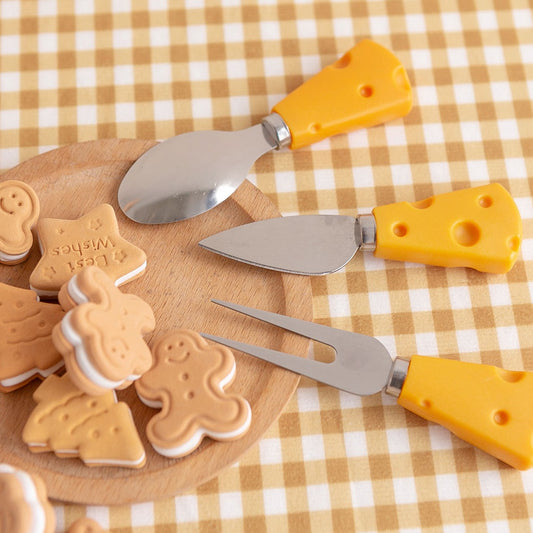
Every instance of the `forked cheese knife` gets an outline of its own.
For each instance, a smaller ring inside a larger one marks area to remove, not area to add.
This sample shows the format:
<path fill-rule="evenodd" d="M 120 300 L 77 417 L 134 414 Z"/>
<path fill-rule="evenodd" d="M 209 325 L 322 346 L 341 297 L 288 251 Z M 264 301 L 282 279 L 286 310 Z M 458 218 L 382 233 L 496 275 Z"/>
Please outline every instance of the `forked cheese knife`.
<path fill-rule="evenodd" d="M 442 425 L 459 437 L 515 468 L 524 470 L 533 466 L 533 372 L 503 370 L 497 367 L 454 360 L 414 355 L 409 359 L 397 358 L 393 361 L 385 347 L 375 338 L 219 300 L 212 300 L 214 303 L 325 344 L 335 349 L 336 355 L 334 362 L 326 363 L 203 333 L 206 338 L 347 392 L 363 396 L 383 391 L 397 397 L 398 404 L 429 421 Z"/>
<path fill-rule="evenodd" d="M 273 218 L 238 226 L 211 236 L 199 242 L 203 248 L 230 258 L 265 268 L 302 275 L 321 275 L 334 272 L 345 266 L 359 249 L 373 252 L 376 257 L 447 267 L 470 267 L 483 272 L 504 273 L 510 270 L 517 259 L 522 237 L 522 223 L 516 204 L 506 189 L 498 183 L 436 195 L 417 202 L 402 202 L 376 207 L 371 213 L 354 217 L 337 215 L 308 215 Z"/>

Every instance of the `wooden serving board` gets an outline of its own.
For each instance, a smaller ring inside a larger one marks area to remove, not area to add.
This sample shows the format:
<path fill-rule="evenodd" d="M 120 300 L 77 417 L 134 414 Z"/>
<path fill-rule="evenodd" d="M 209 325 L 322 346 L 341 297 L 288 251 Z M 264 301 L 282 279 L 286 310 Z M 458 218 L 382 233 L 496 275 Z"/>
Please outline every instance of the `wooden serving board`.
<path fill-rule="evenodd" d="M 145 276 L 122 286 L 122 291 L 136 294 L 153 306 L 157 322 L 156 332 L 146 340 L 151 343 L 166 332 L 180 328 L 207 332 L 306 356 L 310 345 L 308 340 L 221 308 L 209 301 L 215 297 L 310 320 L 312 316 L 311 282 L 305 277 L 277 273 L 239 263 L 201 249 L 197 244 L 203 238 L 230 227 L 279 215 L 274 205 L 252 184 L 245 181 L 231 198 L 210 211 L 192 219 L 173 224 L 150 226 L 133 223 L 121 212 L 116 200 L 119 183 L 131 164 L 155 142 L 140 140 L 101 140 L 67 146 L 38 156 L 2 174 L 0 180 L 18 179 L 29 183 L 36 191 L 41 203 L 41 217 L 76 219 L 101 203 L 109 203 L 115 208 L 121 235 L 144 250 L 149 258 Z M 111 467 L 87 467 L 78 459 L 59 459 L 53 453 L 31 454 L 21 439 L 22 428 L 34 407 L 32 393 L 40 382 L 36 380 L 20 390 L 0 395 L 0 460 L 39 474 L 45 479 L 50 498 L 71 502 L 109 505 L 160 499 L 188 491 L 215 476 L 224 468 L 235 463 L 246 450 L 257 442 L 279 415 L 299 383 L 296 375 L 237 352 L 237 375 L 229 390 L 242 394 L 251 404 L 253 417 L 250 430 L 242 439 L 223 443 L 205 439 L 196 451 L 181 459 L 167 459 L 155 453 L 145 437 L 146 423 L 157 411 L 144 406 L 137 397 L 133 386 L 118 393 L 119 398 L 129 404 L 147 453 L 147 465 L 139 470 Z M 0 265 L 0 282 L 28 289 L 30 274 L 40 258 L 39 246 L 34 243 L 29 259 L 23 264 L 12 266 Z"/>

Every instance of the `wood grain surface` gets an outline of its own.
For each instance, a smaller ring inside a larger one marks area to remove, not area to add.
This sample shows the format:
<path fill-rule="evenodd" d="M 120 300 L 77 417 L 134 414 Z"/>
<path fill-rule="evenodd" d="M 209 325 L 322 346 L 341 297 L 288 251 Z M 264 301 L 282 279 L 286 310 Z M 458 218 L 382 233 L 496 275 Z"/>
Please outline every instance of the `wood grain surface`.
<path fill-rule="evenodd" d="M 311 286 L 308 278 L 278 273 L 245 265 L 203 250 L 197 245 L 198 241 L 221 230 L 255 220 L 279 216 L 275 207 L 260 191 L 247 181 L 225 202 L 209 212 L 189 220 L 167 225 L 146 226 L 133 223 L 120 211 L 116 199 L 119 183 L 131 164 L 155 142 L 140 140 L 101 140 L 71 145 L 42 154 L 2 174 L 0 180 L 17 179 L 27 182 L 36 190 L 41 202 L 41 217 L 76 219 L 101 203 L 110 203 L 116 210 L 121 235 L 146 251 L 149 261 L 145 275 L 123 286 L 121 290 L 141 296 L 153 307 L 158 325 L 149 342 L 174 329 L 183 328 L 207 332 L 306 356 L 309 348 L 308 340 L 220 308 L 209 301 L 213 297 L 312 320 Z M 148 421 L 157 411 L 144 406 L 137 397 L 133 386 L 119 392 L 118 397 L 129 404 L 147 453 L 147 465 L 139 470 L 111 467 L 87 467 L 78 459 L 59 459 L 53 453 L 31 454 L 21 439 L 22 428 L 34 406 L 32 394 L 40 381 L 36 380 L 20 390 L 0 395 L 0 460 L 40 474 L 47 484 L 49 496 L 54 499 L 89 504 L 117 504 L 154 500 L 186 492 L 215 476 L 224 468 L 234 464 L 246 450 L 257 442 L 279 415 L 298 384 L 298 376 L 243 354 L 236 352 L 237 370 L 236 379 L 229 389 L 245 396 L 251 404 L 253 417 L 250 431 L 242 438 L 225 444 L 205 439 L 197 451 L 181 459 L 173 460 L 157 455 L 145 438 L 145 428 Z M 25 263 L 14 266 L 0 265 L 0 282 L 28 289 L 30 275 L 41 254 L 35 242 L 29 258 Z"/>

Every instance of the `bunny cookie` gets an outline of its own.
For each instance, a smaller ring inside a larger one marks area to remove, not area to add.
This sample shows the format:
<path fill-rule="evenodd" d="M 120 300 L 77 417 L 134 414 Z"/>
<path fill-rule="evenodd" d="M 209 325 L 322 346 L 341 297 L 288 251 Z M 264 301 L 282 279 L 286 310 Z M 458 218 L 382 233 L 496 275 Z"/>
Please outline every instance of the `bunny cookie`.
<path fill-rule="evenodd" d="M 107 274 L 98 267 L 91 266 L 85 268 L 71 279 L 61 290 L 62 295 L 60 301 L 67 302 L 66 307 L 70 309 L 61 322 L 53 329 L 52 338 L 55 346 L 64 357 L 66 369 L 75 385 L 87 394 L 95 395 L 104 394 L 107 390 L 125 388 L 149 369 L 152 363 L 152 356 L 149 348 L 142 337 L 155 329 L 155 318 L 151 307 L 136 295 L 122 293 L 114 284 Z"/>
<path fill-rule="evenodd" d="M 0 263 L 9 264 L 18 264 L 27 258 L 33 242 L 32 227 L 39 217 L 40 207 L 38 197 L 32 188 L 25 183 L 17 180 L 0 181 Z"/>

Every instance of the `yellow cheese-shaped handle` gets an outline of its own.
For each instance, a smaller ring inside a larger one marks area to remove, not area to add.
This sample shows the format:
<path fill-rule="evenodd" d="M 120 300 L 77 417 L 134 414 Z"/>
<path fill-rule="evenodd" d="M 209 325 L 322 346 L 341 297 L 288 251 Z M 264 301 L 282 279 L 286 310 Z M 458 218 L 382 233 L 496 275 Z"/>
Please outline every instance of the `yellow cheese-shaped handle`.
<path fill-rule="evenodd" d="M 414 262 L 447 267 L 470 267 L 483 272 L 504 273 L 510 270 L 517 259 L 522 237 L 522 223 L 517 207 L 509 193 L 497 183 L 489 185 L 446 193 L 413 203 L 404 202 L 377 207 L 373 211 L 376 222 L 376 247 L 374 255 L 381 258 Z"/>
<path fill-rule="evenodd" d="M 369 127 L 406 115 L 412 107 L 412 92 L 406 72 L 399 60 L 387 49 L 370 40 L 363 40 L 345 54 L 338 60 L 307 81 L 273 107 L 272 111 L 280 114 L 290 131 L 291 137 L 290 149 L 295 149 L 318 141 L 330 136 L 358 128 Z"/>
<path fill-rule="evenodd" d="M 412 356 L 406 378 L 398 400 L 400 405 L 425 419 L 443 426 L 459 437 L 515 468 L 523 470 L 533 466 L 533 373 L 509 371 L 492 366 L 428 357 Z"/>

